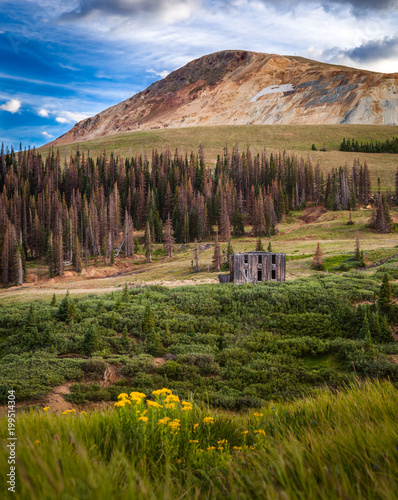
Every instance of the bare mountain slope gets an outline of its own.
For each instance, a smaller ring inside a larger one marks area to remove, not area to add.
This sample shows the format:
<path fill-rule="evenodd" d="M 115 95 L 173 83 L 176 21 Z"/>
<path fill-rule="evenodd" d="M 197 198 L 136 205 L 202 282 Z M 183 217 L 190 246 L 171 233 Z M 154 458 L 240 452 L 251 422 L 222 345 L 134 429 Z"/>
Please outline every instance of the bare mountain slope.
<path fill-rule="evenodd" d="M 276 124 L 374 124 L 393 125 L 398 124 L 398 74 L 383 74 L 339 66 L 324 64 L 298 57 L 290 57 L 242 51 L 224 51 L 202 57 L 173 72 L 164 79 L 153 84 L 145 90 L 91 118 L 80 121 L 69 132 L 52 142 L 58 144 L 82 141 L 117 133 L 155 128 L 215 125 Z"/>

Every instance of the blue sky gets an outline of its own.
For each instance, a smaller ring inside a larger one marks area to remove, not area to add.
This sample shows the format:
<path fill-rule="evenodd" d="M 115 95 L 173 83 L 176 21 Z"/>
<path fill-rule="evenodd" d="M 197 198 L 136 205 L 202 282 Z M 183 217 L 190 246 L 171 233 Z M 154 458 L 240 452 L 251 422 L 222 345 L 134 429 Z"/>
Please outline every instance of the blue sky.
<path fill-rule="evenodd" d="M 67 131 L 77 122 L 127 98 L 195 58 L 219 50 L 240 49 L 307 57 L 318 60 L 385 72 L 398 72 L 398 0 L 183 0 L 16 0 L 12 2 L 0 0 L 0 141 L 8 145 L 39 146 Z"/>

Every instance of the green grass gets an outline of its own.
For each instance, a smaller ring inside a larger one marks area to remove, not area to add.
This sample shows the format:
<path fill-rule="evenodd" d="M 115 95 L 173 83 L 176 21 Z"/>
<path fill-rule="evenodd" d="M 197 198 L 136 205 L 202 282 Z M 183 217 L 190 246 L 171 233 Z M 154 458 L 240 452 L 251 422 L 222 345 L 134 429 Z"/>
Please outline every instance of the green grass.
<path fill-rule="evenodd" d="M 139 154 L 144 151 L 149 154 L 154 147 L 159 150 L 168 148 L 189 153 L 198 150 L 200 143 L 204 145 L 206 161 L 213 162 L 227 144 L 230 149 L 238 142 L 240 149 L 245 150 L 249 144 L 253 153 L 266 149 L 270 152 L 285 151 L 305 156 L 310 155 L 314 165 L 319 161 L 322 169 L 328 172 L 331 168 L 347 165 L 351 167 L 355 158 L 359 158 L 362 163 L 366 160 L 370 169 L 373 184 L 376 188 L 377 178 L 380 177 L 383 189 L 394 186 L 394 177 L 396 169 L 396 159 L 394 155 L 388 154 L 347 153 L 338 151 L 344 137 L 349 138 L 355 137 L 359 142 L 382 141 L 396 137 L 396 127 L 375 125 L 251 125 L 249 126 L 221 126 L 193 127 L 129 132 L 105 137 L 88 141 L 60 146 L 61 157 L 66 153 L 67 157 L 79 147 L 81 151 L 89 151 L 92 156 L 97 156 L 106 150 L 108 154 L 113 152 L 124 157 Z M 327 151 L 310 151 L 313 142 L 319 150 L 324 143 Z M 40 149 L 45 155 L 49 148 L 44 146 Z"/>
<path fill-rule="evenodd" d="M 67 499 L 108 500 L 124 498 L 163 500 L 170 499 L 292 499 L 304 500 L 327 499 L 362 499 L 393 500 L 398 490 L 398 429 L 396 422 L 398 407 L 398 393 L 391 382 L 376 382 L 356 385 L 337 392 L 321 389 L 318 394 L 296 402 L 281 404 L 272 403 L 257 412 L 234 414 L 193 406 L 192 410 L 183 412 L 178 402 L 173 409 L 148 408 L 144 419 L 138 420 L 146 405 L 142 402 L 103 412 L 61 415 L 41 410 L 18 413 L 16 419 L 17 436 L 16 493 L 7 492 L 6 483 L 8 449 L 5 445 L 7 421 L 4 416 L 0 422 L 0 435 L 2 439 L 0 484 L 4 498 L 38 500 Z M 181 421 L 174 431 L 168 424 L 159 422 L 164 416 Z M 207 417 L 213 418 L 207 423 L 203 420 Z"/>

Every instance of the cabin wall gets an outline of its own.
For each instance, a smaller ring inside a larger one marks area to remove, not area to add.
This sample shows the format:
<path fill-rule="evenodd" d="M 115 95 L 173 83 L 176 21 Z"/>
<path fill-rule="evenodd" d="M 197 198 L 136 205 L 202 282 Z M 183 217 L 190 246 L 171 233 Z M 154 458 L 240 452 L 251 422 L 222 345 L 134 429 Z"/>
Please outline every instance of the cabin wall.
<path fill-rule="evenodd" d="M 265 253 L 247 253 L 247 263 L 245 263 L 245 254 L 239 253 L 230 257 L 230 281 L 237 284 L 250 283 L 256 283 L 266 281 L 285 281 L 286 275 L 286 258 L 285 254 Z M 262 254 L 262 263 L 259 264 L 258 256 Z M 259 269 L 261 272 L 261 280 L 259 280 Z"/>

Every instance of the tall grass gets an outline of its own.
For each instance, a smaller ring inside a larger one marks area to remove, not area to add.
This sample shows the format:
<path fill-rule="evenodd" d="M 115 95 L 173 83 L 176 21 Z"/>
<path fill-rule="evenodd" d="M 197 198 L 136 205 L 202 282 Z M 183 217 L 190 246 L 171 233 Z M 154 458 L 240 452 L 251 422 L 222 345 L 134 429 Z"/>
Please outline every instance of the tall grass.
<path fill-rule="evenodd" d="M 397 499 L 398 483 L 398 392 L 390 382 L 356 384 L 341 392 L 321 391 L 315 396 L 291 403 L 270 405 L 260 410 L 237 415 L 165 399 L 167 394 L 150 395 L 160 406 L 147 406 L 147 398 L 122 396 L 120 406 L 106 412 L 55 414 L 50 411 L 31 411 L 17 415 L 17 494 L 7 493 L 4 498 L 33 499 L 154 499 L 206 498 L 323 499 Z M 4 445 L 1 450 L 1 491 L 7 491 L 5 483 L 8 470 L 6 445 L 6 418 L 1 418 L 0 427 Z"/>

